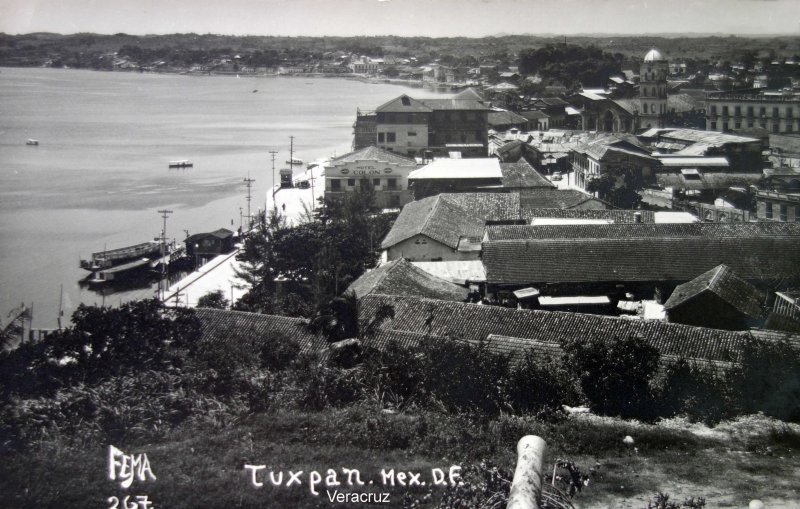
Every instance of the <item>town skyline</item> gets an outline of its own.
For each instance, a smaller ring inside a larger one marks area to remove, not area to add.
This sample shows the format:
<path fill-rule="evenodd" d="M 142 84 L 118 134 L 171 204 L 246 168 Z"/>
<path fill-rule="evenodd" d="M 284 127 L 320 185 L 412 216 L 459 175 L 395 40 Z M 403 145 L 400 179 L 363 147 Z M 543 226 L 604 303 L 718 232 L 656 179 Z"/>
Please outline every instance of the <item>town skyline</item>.
<path fill-rule="evenodd" d="M 179 33 L 211 33 L 225 35 L 321 36 L 394 35 L 406 37 L 488 37 L 514 34 L 547 36 L 570 35 L 638 35 L 683 36 L 720 34 L 750 36 L 800 34 L 800 6 L 792 0 L 678 0 L 667 3 L 636 2 L 614 0 L 592 3 L 582 0 L 566 0 L 557 4 L 540 1 L 514 2 L 503 0 L 441 0 L 434 2 L 419 0 L 343 0 L 336 3 L 312 0 L 254 2 L 250 0 L 230 0 L 222 12 L 215 2 L 202 2 L 144 0 L 139 2 L 120 0 L 109 2 L 70 0 L 55 2 L 51 0 L 0 0 L 0 32 L 15 34 L 42 32 L 149 35 Z M 509 8 L 515 12 L 514 16 L 508 16 Z"/>

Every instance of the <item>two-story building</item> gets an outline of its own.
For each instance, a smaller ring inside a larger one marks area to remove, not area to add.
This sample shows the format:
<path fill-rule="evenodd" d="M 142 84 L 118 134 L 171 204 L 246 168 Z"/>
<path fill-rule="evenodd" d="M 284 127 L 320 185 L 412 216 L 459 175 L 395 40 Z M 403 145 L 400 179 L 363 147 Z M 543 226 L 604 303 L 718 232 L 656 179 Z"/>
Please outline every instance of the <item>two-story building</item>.
<path fill-rule="evenodd" d="M 759 128 L 766 129 L 772 133 L 794 133 L 800 131 L 800 95 L 792 93 L 770 92 L 759 89 L 750 90 L 712 93 L 707 96 L 706 123 L 706 129 L 710 131 L 727 132 L 731 130 L 747 128 Z"/>
<path fill-rule="evenodd" d="M 408 175 L 417 168 L 416 160 L 372 146 L 333 158 L 325 167 L 325 196 L 336 199 L 345 198 L 347 194 L 357 189 L 370 188 L 374 190 L 376 195 L 376 205 L 383 208 L 399 208 L 412 200 L 408 185 Z"/>

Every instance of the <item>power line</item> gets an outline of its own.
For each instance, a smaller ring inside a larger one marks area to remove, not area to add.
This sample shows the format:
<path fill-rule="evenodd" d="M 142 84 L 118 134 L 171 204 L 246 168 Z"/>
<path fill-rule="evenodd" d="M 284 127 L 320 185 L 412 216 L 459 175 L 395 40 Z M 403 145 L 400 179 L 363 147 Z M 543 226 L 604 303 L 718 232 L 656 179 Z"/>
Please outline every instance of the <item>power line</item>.
<path fill-rule="evenodd" d="M 161 234 L 161 261 L 159 287 L 159 299 L 163 301 L 167 290 L 165 282 L 165 278 L 167 275 L 167 263 L 164 261 L 167 255 L 166 240 L 166 229 L 168 216 L 174 212 L 170 210 L 163 209 L 157 211 L 163 219 L 163 226 Z"/>
<path fill-rule="evenodd" d="M 251 179 L 249 176 L 243 180 L 245 182 L 247 189 L 247 198 L 246 196 L 247 204 L 247 216 L 250 226 L 252 225 L 251 210 L 251 201 L 252 197 L 251 193 L 252 183 L 255 182 L 255 179 Z"/>

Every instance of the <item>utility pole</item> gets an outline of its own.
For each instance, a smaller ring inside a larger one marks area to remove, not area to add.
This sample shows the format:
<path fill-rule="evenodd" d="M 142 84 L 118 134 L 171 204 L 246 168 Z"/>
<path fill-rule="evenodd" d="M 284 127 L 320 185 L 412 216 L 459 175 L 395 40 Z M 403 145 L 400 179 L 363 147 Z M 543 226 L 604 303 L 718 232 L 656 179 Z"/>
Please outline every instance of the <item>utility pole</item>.
<path fill-rule="evenodd" d="M 278 152 L 273 150 L 268 152 L 271 154 L 272 170 L 272 188 L 273 208 L 275 205 L 274 199 L 275 193 L 275 164 L 276 156 Z"/>
<path fill-rule="evenodd" d="M 248 175 L 248 177 L 244 179 L 247 189 L 247 198 L 246 196 L 247 204 L 247 216 L 249 223 L 248 229 L 252 225 L 251 210 L 251 200 L 252 198 L 251 193 L 252 183 L 255 182 L 255 179 L 251 179 Z"/>
<path fill-rule="evenodd" d="M 166 294 L 165 279 L 167 275 L 167 266 L 165 259 L 167 255 L 166 242 L 166 228 L 168 216 L 174 212 L 166 209 L 156 211 L 163 217 L 163 225 L 161 239 L 161 274 L 159 282 L 159 300 L 163 300 Z"/>

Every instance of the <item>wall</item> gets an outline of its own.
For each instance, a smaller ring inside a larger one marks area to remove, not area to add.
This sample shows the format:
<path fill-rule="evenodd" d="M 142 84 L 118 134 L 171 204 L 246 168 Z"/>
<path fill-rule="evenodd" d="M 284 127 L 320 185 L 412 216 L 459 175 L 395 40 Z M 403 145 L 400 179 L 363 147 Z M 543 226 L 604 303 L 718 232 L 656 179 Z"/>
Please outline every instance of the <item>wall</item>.
<path fill-rule="evenodd" d="M 395 245 L 389 248 L 387 255 L 389 261 L 405 258 L 410 261 L 434 261 L 438 260 L 445 261 L 474 260 L 479 258 L 479 252 L 469 252 L 461 253 L 441 243 L 423 235 L 419 234 Z"/>
<path fill-rule="evenodd" d="M 334 198 L 345 197 L 347 192 L 353 192 L 362 186 L 362 180 L 367 180 L 371 186 L 375 189 L 377 205 L 383 208 L 399 208 L 412 200 L 408 185 L 408 174 L 416 168 L 416 164 L 400 165 L 396 163 L 364 160 L 337 164 L 325 168 L 325 189 L 326 195 Z M 340 191 L 334 191 L 332 181 L 340 182 Z M 390 189 L 389 185 L 390 179 L 395 179 L 396 189 Z M 376 180 L 380 181 L 378 185 L 374 184 Z"/>

